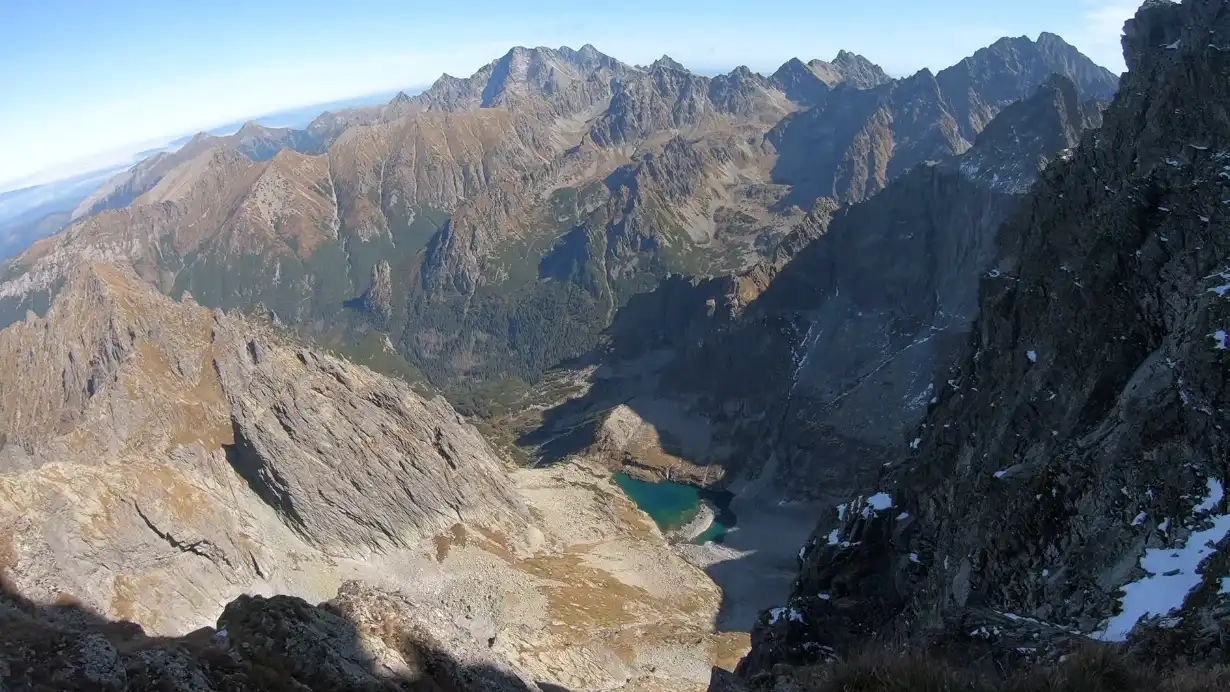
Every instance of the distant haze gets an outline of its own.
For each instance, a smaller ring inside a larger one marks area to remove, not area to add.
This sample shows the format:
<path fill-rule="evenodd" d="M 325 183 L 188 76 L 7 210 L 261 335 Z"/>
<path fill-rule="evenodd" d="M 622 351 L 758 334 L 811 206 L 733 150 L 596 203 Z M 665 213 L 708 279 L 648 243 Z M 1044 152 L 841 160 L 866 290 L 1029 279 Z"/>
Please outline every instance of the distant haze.
<path fill-rule="evenodd" d="M 397 94 L 395 90 L 347 99 L 310 105 L 266 115 L 256 114 L 228 123 L 187 131 L 173 139 L 162 137 L 133 143 L 94 155 L 71 160 L 61 165 L 39 171 L 23 178 L 0 182 L 0 193 L 37 187 L 97 171 L 107 171 L 123 167 L 164 150 L 177 148 L 187 142 L 197 132 L 204 131 L 217 135 L 227 135 L 238 131 L 245 122 L 254 121 L 269 127 L 284 127 L 303 128 L 323 112 L 389 101 Z M 421 88 L 407 88 L 406 93 L 416 93 Z"/>
<path fill-rule="evenodd" d="M 841 48 L 861 53 L 896 75 L 948 65 L 1001 37 L 1056 32 L 1110 70 L 1123 70 L 1118 39 L 1123 22 L 1139 4 L 1133 0 L 948 0 L 943 3 L 919 3 L 912 0 L 867 0 L 837 5 L 809 0 L 787 0 L 769 5 L 723 0 L 667 3 L 636 0 L 603 7 L 553 0 L 527 5 L 480 0 L 463 3 L 409 3 L 390 0 L 356 0 L 341 4 L 303 3 L 282 0 L 168 4 L 146 0 L 106 4 L 77 0 L 6 4 L 0 28 L 0 64 L 22 67 L 0 72 L 0 92 L 6 95 L 0 118 L 0 190 L 11 189 L 124 162 L 141 150 L 156 148 L 185 134 L 271 112 L 429 83 L 445 72 L 464 77 L 515 45 L 580 46 L 587 42 L 623 61 L 646 64 L 665 52 L 696 71 L 712 72 L 743 64 L 766 74 L 791 57 L 828 59 Z"/>

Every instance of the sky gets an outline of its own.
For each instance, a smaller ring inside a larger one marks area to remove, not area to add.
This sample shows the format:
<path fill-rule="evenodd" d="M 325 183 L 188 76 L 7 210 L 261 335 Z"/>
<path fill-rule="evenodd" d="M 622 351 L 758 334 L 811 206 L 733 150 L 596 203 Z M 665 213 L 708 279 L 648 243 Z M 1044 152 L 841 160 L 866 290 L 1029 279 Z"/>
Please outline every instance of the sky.
<path fill-rule="evenodd" d="M 586 43 L 628 63 L 645 64 L 665 53 L 697 71 L 723 71 L 742 64 L 767 74 L 791 57 L 831 59 L 841 48 L 863 54 L 895 75 L 908 75 L 924 67 L 939 70 L 1001 37 L 1055 32 L 1116 74 L 1124 69 L 1119 42 L 1123 21 L 1133 14 L 1140 0 L 787 0 L 752 2 L 745 0 L 628 0 L 608 2 L 541 0 L 533 3 L 481 0 L 419 2 L 415 0 L 203 0 L 199 2 L 67 0 L 0 0 L 0 191 L 122 162 L 135 153 L 182 135 L 276 111 L 394 89 L 424 87 L 443 73 L 466 76 L 516 45 L 578 48 Z"/>

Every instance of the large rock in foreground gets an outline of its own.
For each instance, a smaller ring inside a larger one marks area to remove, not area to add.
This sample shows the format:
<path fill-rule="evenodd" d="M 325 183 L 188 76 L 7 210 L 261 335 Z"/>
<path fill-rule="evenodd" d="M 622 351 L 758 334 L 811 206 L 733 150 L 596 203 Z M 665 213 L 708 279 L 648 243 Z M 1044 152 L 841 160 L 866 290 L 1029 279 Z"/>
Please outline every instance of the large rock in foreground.
<path fill-rule="evenodd" d="M 243 596 L 228 604 L 216 624 L 177 638 L 149 638 L 134 623 L 105 621 L 75 606 L 39 606 L 13 595 L 0 594 L 0 684 L 4 689 L 48 691 L 205 692 L 220 690 L 368 691 L 421 690 L 425 692 L 536 692 L 539 686 L 479 645 L 437 611 L 436 615 L 398 595 L 349 583 L 330 601 L 315 607 L 299 598 Z"/>

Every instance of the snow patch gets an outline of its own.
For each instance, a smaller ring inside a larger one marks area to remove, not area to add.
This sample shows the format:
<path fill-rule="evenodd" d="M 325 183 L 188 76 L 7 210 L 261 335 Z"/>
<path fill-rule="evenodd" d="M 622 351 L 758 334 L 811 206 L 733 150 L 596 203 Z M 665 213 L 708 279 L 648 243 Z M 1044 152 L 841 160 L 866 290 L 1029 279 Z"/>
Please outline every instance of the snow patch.
<path fill-rule="evenodd" d="M 1036 363 L 1038 357 L 1036 351 L 1032 350 L 1028 350 L 1026 353 L 1027 358 L 1032 362 Z"/>
<path fill-rule="evenodd" d="M 1094 638 L 1105 641 L 1124 641 L 1140 619 L 1147 616 L 1163 616 L 1180 607 L 1191 591 L 1202 583 L 1202 575 L 1197 572 L 1200 564 L 1213 553 L 1213 545 L 1230 535 L 1230 514 L 1209 516 L 1210 528 L 1192 533 L 1183 546 L 1174 548 L 1147 549 L 1138 564 L 1150 575 L 1140 580 L 1123 586 L 1120 613 L 1106 621 L 1102 629 L 1094 633 Z M 1209 494 L 1193 511 L 1197 515 L 1210 511 L 1220 503 L 1224 493 L 1222 483 L 1210 477 L 1207 484 Z"/>
<path fill-rule="evenodd" d="M 783 617 L 792 622 L 804 622 L 803 614 L 795 608 L 780 607 L 776 607 L 769 610 L 770 618 L 770 625 L 776 625 Z"/>
<path fill-rule="evenodd" d="M 1206 482 L 1206 486 L 1208 493 L 1203 501 L 1194 508 L 1193 512 L 1197 514 L 1214 510 L 1221 502 L 1224 496 L 1224 488 L 1221 482 L 1215 478 L 1209 477 Z"/>
<path fill-rule="evenodd" d="M 896 518 L 897 521 L 903 521 L 909 518 L 909 512 L 901 512 Z"/>
<path fill-rule="evenodd" d="M 868 498 L 868 502 L 872 508 L 878 511 L 886 510 L 892 506 L 892 499 L 887 493 L 879 492 Z"/>
<path fill-rule="evenodd" d="M 840 538 L 839 529 L 833 529 L 827 536 L 828 545 L 838 545 L 840 542 Z"/>
<path fill-rule="evenodd" d="M 1230 345 L 1230 338 L 1225 330 L 1217 330 L 1208 336 L 1214 340 L 1214 348 L 1218 350 L 1226 350 Z"/>
<path fill-rule="evenodd" d="M 917 564 L 921 564 L 921 561 L 917 553 L 910 553 L 909 556 L 910 561 Z"/>

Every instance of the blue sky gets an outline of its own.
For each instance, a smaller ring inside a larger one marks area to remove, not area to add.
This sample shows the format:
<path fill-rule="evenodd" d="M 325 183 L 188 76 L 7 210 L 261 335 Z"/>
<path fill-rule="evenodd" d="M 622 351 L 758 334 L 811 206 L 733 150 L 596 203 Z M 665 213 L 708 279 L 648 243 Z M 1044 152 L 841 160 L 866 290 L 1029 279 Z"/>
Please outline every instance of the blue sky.
<path fill-rule="evenodd" d="M 767 73 L 790 57 L 830 59 L 840 48 L 862 53 L 894 74 L 909 74 L 923 67 L 942 68 L 1003 35 L 1035 35 L 1044 30 L 1060 34 L 1113 72 L 1123 70 L 1118 40 L 1123 20 L 1133 13 L 1139 0 L 820 0 L 752 2 L 745 0 L 592 2 L 541 0 L 532 4 L 485 0 L 418 2 L 411 0 L 218 0 L 197 2 L 69 0 L 0 0 L 0 191 L 34 174 L 68 173 L 103 164 L 178 135 L 282 109 L 392 89 L 426 85 L 445 72 L 463 77 L 516 45 L 579 46 L 587 42 L 626 62 L 645 63 L 666 52 L 693 69 L 727 69 L 741 63 Z"/>

